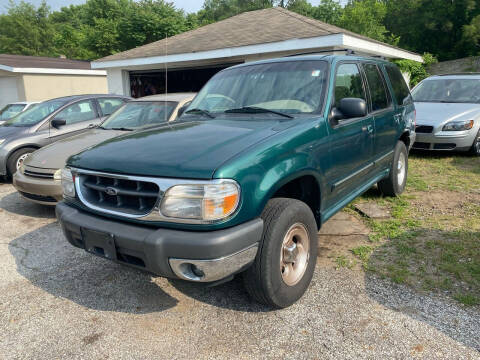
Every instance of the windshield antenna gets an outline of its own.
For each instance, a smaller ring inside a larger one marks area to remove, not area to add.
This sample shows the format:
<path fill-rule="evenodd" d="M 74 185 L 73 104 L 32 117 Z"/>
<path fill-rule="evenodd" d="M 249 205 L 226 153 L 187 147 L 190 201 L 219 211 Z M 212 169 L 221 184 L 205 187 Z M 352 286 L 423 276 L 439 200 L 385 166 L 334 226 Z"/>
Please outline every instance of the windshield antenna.
<path fill-rule="evenodd" d="M 168 59 L 167 61 L 168 53 L 168 33 L 166 33 L 165 38 L 166 42 L 165 40 L 165 110 L 164 112 L 165 122 L 167 122 L 167 113 L 166 109 L 168 93 Z"/>

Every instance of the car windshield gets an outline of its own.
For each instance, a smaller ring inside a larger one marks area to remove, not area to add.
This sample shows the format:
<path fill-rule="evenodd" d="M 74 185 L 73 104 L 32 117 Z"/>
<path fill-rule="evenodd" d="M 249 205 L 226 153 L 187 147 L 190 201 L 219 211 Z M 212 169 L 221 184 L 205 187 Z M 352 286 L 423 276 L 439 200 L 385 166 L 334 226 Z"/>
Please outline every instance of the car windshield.
<path fill-rule="evenodd" d="M 9 104 L 4 107 L 4 108 L 0 110 L 0 121 L 4 121 L 9 119 L 13 117 L 22 111 L 26 105 L 24 104 Z"/>
<path fill-rule="evenodd" d="M 480 79 L 434 79 L 430 80 L 426 80 L 419 84 L 412 92 L 413 99 L 417 102 L 434 102 L 457 103 L 480 103 Z"/>
<path fill-rule="evenodd" d="M 134 101 L 125 104 L 116 111 L 106 120 L 102 123 L 101 127 L 105 129 L 127 129 L 132 130 L 163 123 L 167 121 L 175 109 L 178 103 L 171 101 L 167 102 L 163 101 Z"/>
<path fill-rule="evenodd" d="M 36 105 L 17 115 L 4 123 L 5 126 L 28 127 L 37 124 L 62 106 L 68 102 L 64 100 L 51 100 Z"/>
<path fill-rule="evenodd" d="M 313 113 L 318 111 L 322 108 L 327 74 L 327 65 L 326 61 L 292 61 L 261 64 L 228 69 L 217 74 L 206 84 L 185 112 L 186 116 L 203 114 L 207 118 L 214 118 L 215 114 L 222 113 L 239 113 L 243 112 L 264 114 L 268 111 L 274 116 L 285 114 L 298 114 Z"/>

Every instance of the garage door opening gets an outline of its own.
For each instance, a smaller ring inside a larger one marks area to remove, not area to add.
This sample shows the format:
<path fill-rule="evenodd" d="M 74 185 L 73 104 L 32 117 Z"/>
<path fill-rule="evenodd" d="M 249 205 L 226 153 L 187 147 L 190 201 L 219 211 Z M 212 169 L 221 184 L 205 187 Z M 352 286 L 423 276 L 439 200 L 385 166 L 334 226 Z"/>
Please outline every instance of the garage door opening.
<path fill-rule="evenodd" d="M 198 92 L 208 80 L 218 72 L 236 64 L 230 64 L 221 66 L 204 68 L 168 70 L 168 93 L 185 92 Z M 130 72 L 130 78 L 131 96 L 135 98 L 157 94 L 163 94 L 166 92 L 165 71 L 153 70 L 155 71 L 134 71 Z"/>

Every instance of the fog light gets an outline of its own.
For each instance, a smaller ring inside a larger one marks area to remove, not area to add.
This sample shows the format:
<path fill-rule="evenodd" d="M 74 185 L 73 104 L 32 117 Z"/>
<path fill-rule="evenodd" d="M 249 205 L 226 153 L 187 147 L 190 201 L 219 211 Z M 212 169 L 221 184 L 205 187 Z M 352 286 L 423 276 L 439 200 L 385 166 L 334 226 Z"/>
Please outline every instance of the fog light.
<path fill-rule="evenodd" d="M 205 275 L 205 273 L 200 269 L 196 266 L 192 264 L 191 265 L 191 270 L 193 274 L 200 278 L 204 277 Z"/>

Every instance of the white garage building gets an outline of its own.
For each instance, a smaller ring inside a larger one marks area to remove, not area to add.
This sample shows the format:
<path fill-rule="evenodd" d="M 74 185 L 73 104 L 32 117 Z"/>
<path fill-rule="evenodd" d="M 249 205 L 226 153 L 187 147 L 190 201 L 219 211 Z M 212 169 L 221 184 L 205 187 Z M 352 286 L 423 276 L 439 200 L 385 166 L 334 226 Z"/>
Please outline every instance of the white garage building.
<path fill-rule="evenodd" d="M 166 88 L 165 75 L 168 71 L 168 92 L 198 91 L 215 73 L 227 67 L 241 63 L 296 54 L 322 52 L 346 49 L 354 50 L 356 54 L 408 59 L 422 62 L 422 57 L 416 54 L 289 11 L 282 8 L 271 8 L 262 10 L 248 12 L 187 32 L 97 60 L 92 63 L 92 69 L 103 69 L 107 70 L 108 92 L 136 97 L 157 93 L 164 93 Z"/>

